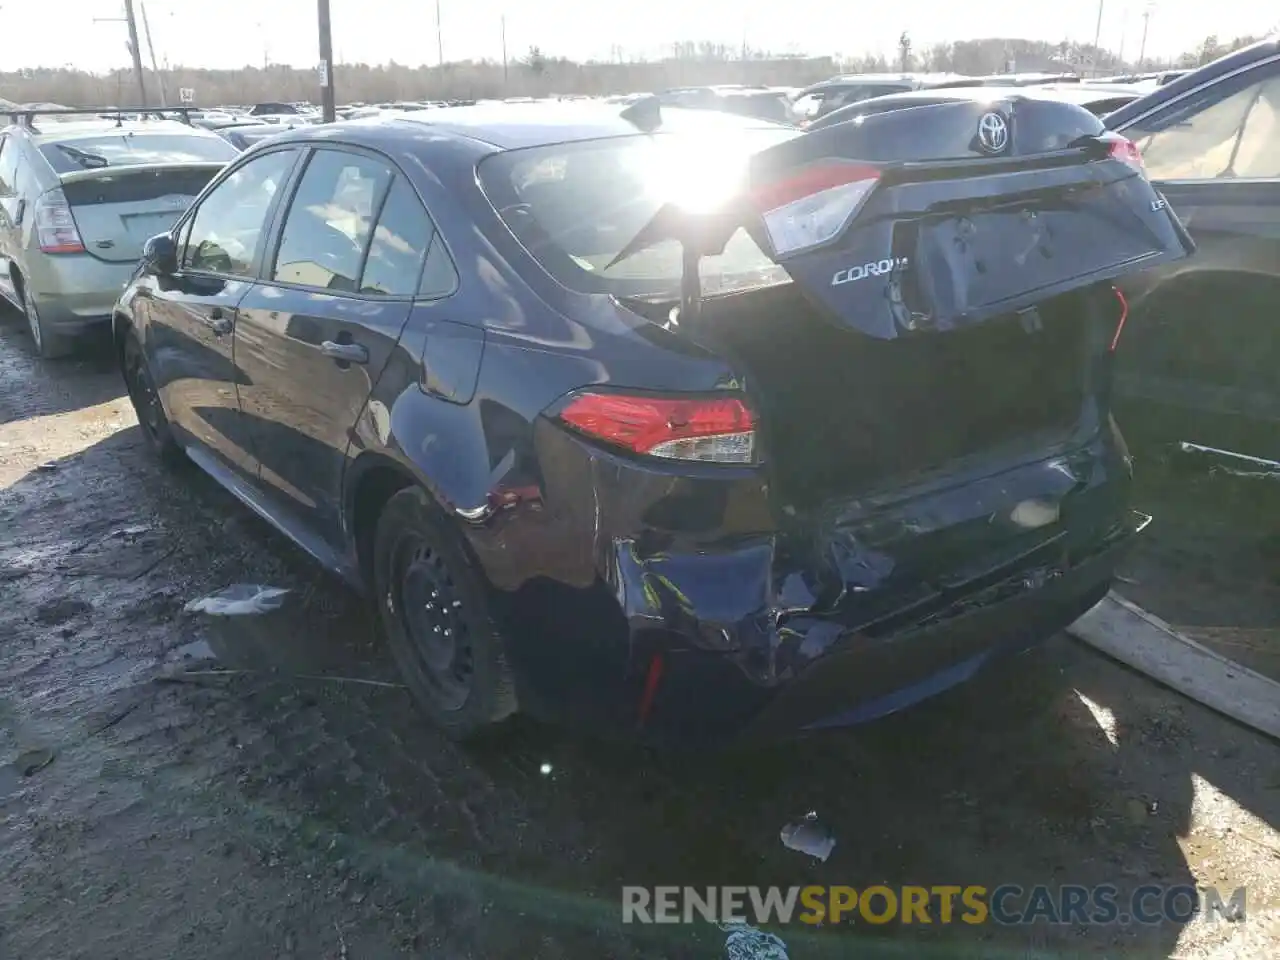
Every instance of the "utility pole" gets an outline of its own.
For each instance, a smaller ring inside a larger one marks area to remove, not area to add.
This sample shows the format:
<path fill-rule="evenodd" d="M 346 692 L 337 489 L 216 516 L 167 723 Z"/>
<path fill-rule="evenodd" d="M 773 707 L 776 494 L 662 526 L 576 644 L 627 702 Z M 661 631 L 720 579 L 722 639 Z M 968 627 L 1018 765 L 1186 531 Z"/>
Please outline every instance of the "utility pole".
<path fill-rule="evenodd" d="M 144 2 L 140 5 L 146 42 L 148 46 L 153 72 L 156 76 L 159 89 L 160 105 L 163 107 L 167 106 L 167 98 L 164 80 L 158 66 L 147 14 Z"/>
<path fill-rule="evenodd" d="M 134 14 L 133 0 L 124 0 L 125 18 L 94 18 L 94 22 L 126 22 L 128 29 L 129 37 L 128 46 L 131 52 L 133 67 L 135 72 L 141 98 L 140 107 L 148 106 L 144 73 L 141 59 L 136 22 Z"/>
<path fill-rule="evenodd" d="M 503 77 L 504 93 L 508 91 L 508 59 L 505 26 L 505 14 L 500 15 L 501 42 L 503 70 Z"/>
<path fill-rule="evenodd" d="M 318 17 L 320 61 L 318 69 L 320 79 L 322 99 L 322 118 L 324 123 L 332 123 L 336 119 L 333 77 L 331 24 L 329 0 L 318 0 Z"/>
<path fill-rule="evenodd" d="M 443 55 L 442 34 L 441 11 L 441 0 L 436 0 L 435 6 L 438 55 L 438 65 L 443 71 Z"/>
<path fill-rule="evenodd" d="M 1150 6 L 1143 11 L 1143 28 L 1137 67 L 1141 70 L 1141 66 L 1145 59 L 1145 50 L 1151 13 Z"/>
<path fill-rule="evenodd" d="M 1097 23 L 1095 32 L 1093 60 L 1094 73 L 1095 77 L 1099 71 L 1100 49 L 1099 47 L 1105 0 L 1099 0 Z"/>

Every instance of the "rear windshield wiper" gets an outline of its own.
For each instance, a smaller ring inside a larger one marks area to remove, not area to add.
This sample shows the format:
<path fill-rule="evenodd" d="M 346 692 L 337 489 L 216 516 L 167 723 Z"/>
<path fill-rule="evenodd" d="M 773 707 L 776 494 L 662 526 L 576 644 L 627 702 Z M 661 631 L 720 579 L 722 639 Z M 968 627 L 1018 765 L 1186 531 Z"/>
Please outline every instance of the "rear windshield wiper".
<path fill-rule="evenodd" d="M 109 162 L 107 158 L 64 144 L 54 144 L 55 147 L 80 164 L 86 169 L 100 169 L 109 166 Z"/>

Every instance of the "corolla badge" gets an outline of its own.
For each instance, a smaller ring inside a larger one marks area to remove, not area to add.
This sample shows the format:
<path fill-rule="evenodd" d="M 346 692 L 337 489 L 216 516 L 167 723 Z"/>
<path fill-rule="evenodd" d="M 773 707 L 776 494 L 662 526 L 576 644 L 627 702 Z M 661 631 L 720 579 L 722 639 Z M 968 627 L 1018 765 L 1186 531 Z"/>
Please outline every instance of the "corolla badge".
<path fill-rule="evenodd" d="M 909 258 L 901 257 L 878 260 L 839 270 L 832 277 L 831 285 L 835 286 L 866 279 L 870 277 L 889 276 L 895 272 L 906 269 L 909 265 Z"/>
<path fill-rule="evenodd" d="M 980 148 L 984 153 L 994 155 L 1004 152 L 1009 143 L 1009 130 L 1007 121 L 1001 114 L 994 112 L 988 112 L 981 117 L 978 123 L 978 132 L 977 141 Z"/>

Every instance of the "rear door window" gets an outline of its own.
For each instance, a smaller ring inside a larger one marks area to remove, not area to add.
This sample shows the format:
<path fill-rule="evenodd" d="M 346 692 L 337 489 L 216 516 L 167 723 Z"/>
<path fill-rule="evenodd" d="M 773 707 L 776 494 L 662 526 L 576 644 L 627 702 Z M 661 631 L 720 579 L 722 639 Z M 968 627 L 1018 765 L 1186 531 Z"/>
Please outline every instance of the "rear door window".
<path fill-rule="evenodd" d="M 397 176 L 389 192 L 375 228 L 361 279 L 360 292 L 367 294 L 405 296 L 414 295 L 418 290 L 424 262 L 434 239 L 435 230 L 413 189 L 402 176 Z"/>
<path fill-rule="evenodd" d="M 1280 68 L 1272 65 L 1208 87 L 1126 128 L 1123 132 L 1140 147 L 1149 176 L 1154 180 L 1270 179 L 1280 177 Z"/>
<path fill-rule="evenodd" d="M 376 216 L 382 206 L 394 174 L 384 162 L 359 154 L 323 149 L 313 153 L 286 215 L 271 277 L 274 281 L 356 293 Z"/>
<path fill-rule="evenodd" d="M 252 277 L 264 236 L 266 221 L 276 195 L 283 185 L 297 157 L 296 150 L 277 150 L 255 157 L 218 184 L 201 202 L 191 222 L 183 252 L 182 264 L 185 269 L 241 277 Z"/>

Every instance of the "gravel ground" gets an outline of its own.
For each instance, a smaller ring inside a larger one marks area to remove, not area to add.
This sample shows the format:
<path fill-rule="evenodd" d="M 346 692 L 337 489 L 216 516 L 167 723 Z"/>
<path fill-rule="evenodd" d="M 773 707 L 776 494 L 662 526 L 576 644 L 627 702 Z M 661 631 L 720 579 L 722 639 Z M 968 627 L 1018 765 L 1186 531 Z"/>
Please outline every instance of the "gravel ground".
<path fill-rule="evenodd" d="M 1248 886 L 1249 916 L 1244 923 L 1093 927 L 867 927 L 781 932 L 793 957 L 857 956 L 1108 956 L 1265 957 L 1280 950 L 1280 748 L 1062 637 L 906 715 L 787 747 L 703 757 L 659 756 L 518 722 L 485 747 L 462 750 L 437 737 L 416 715 L 395 680 L 362 604 L 196 471 L 165 472 L 149 458 L 104 346 L 62 363 L 35 361 L 15 317 L 0 314 L 0 708 L 0 957 L 21 958 L 455 958 L 721 957 L 725 935 L 709 927 L 633 927 L 620 924 L 621 884 L 1117 884 L 1123 891 L 1145 883 Z M 235 581 L 291 587 L 290 601 L 276 614 L 220 621 L 181 612 L 184 602 Z M 1137 562 L 1143 603 L 1184 602 L 1194 544 L 1170 530 Z M 837 836 L 836 852 L 822 864 L 782 847 L 779 827 L 813 809 Z M 1266 620 L 1273 593 L 1210 594 L 1246 626 Z M 1179 569 L 1183 580 L 1163 592 L 1156 570 Z"/>

